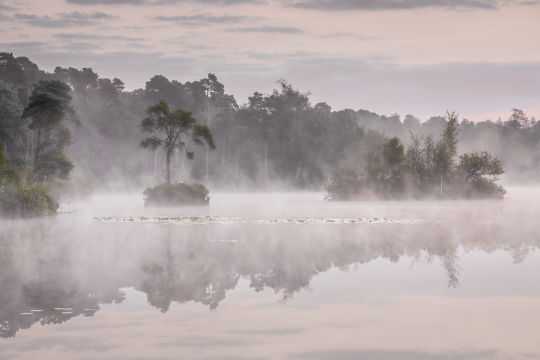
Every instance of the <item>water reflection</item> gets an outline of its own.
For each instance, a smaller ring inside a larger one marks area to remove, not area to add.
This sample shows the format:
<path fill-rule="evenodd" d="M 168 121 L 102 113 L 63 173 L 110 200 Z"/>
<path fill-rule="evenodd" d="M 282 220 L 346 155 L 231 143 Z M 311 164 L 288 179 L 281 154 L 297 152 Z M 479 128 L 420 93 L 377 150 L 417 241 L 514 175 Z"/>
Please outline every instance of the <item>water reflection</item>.
<path fill-rule="evenodd" d="M 539 247 L 539 239 L 527 224 L 503 225 L 499 222 L 446 220 L 420 223 L 328 224 L 278 224 L 196 225 L 190 226 L 88 222 L 78 223 L 76 219 L 62 218 L 29 222 L 4 223 L 0 233 L 0 336 L 13 338 L 20 329 L 27 329 L 36 323 L 59 324 L 79 315 L 93 316 L 102 304 L 121 303 L 125 297 L 120 288 L 132 287 L 145 293 L 149 304 L 166 313 L 173 302 L 183 303 L 193 301 L 216 309 L 229 291 L 235 288 L 241 278 L 247 279 L 254 292 L 272 288 L 283 300 L 308 287 L 314 276 L 335 267 L 345 271 L 380 258 L 395 262 L 404 257 L 411 258 L 413 264 L 439 262 L 448 276 L 439 286 L 446 288 L 459 286 L 459 252 L 478 250 L 489 252 L 503 250 L 509 252 L 516 263 L 523 261 L 529 253 Z"/>

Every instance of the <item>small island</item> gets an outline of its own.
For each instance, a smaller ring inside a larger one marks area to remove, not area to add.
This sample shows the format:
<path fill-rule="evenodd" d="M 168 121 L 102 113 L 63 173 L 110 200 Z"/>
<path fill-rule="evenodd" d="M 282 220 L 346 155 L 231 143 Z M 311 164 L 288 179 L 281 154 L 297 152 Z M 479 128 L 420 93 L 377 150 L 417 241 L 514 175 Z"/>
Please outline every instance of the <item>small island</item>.
<path fill-rule="evenodd" d="M 169 184 L 165 183 L 152 188 L 148 188 L 144 191 L 145 201 L 145 206 L 165 206 L 188 205 L 209 205 L 209 192 L 205 186 L 199 183 L 185 184 L 187 183 L 177 183 Z"/>
<path fill-rule="evenodd" d="M 204 185 L 198 183 L 188 184 L 171 182 L 171 159 L 176 149 L 184 152 L 188 159 L 193 159 L 194 153 L 188 149 L 188 141 L 197 145 L 205 145 L 210 149 L 215 149 L 215 143 L 210 129 L 205 125 L 198 123 L 191 113 L 181 108 L 171 111 L 168 104 L 164 99 L 158 102 L 147 109 L 147 117 L 142 120 L 141 127 L 144 132 L 152 134 L 140 143 L 141 147 L 155 151 L 162 146 L 165 150 L 166 182 L 153 188 L 148 188 L 144 191 L 145 201 L 145 206 L 170 206 L 193 205 L 205 205 L 209 203 L 208 191 Z"/>
<path fill-rule="evenodd" d="M 447 113 L 448 124 L 437 143 L 430 136 L 422 140 L 411 132 L 411 143 L 407 150 L 397 137 L 387 139 L 378 153 L 369 151 L 359 168 L 343 167 L 336 171 L 327 187 L 329 200 L 429 198 L 458 199 L 502 198 L 507 191 L 497 183 L 499 175 L 504 173 L 502 162 L 485 151 L 466 153 L 457 156 L 458 135 L 458 117 L 456 112 Z"/>

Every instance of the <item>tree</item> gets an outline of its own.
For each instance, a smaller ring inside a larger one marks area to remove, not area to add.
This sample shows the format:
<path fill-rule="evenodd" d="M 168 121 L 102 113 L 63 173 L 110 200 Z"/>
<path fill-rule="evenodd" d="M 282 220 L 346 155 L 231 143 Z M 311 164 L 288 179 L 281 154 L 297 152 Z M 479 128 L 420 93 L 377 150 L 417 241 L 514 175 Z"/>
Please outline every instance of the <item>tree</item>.
<path fill-rule="evenodd" d="M 494 180 L 499 175 L 503 174 L 504 172 L 501 161 L 485 151 L 481 151 L 480 153 L 476 152 L 461 154 L 458 169 L 465 178 L 466 181 L 473 180 L 485 180 L 486 176 L 491 176 Z"/>
<path fill-rule="evenodd" d="M 17 216 L 26 217 L 49 215 L 56 213 L 59 204 L 54 200 L 50 194 L 50 186 L 39 184 L 34 181 L 31 167 L 24 163 L 18 161 L 14 164 L 9 162 L 3 150 L 3 145 L 0 140 L 0 215 L 11 217 Z"/>
<path fill-rule="evenodd" d="M 153 135 L 143 140 L 140 145 L 144 148 L 149 148 L 155 151 L 158 147 L 163 146 L 166 154 L 166 179 L 168 184 L 171 184 L 170 163 L 175 147 L 185 151 L 188 158 L 193 158 L 193 152 L 189 151 L 187 147 L 188 138 L 197 145 L 202 145 L 206 144 L 214 150 L 215 146 L 212 134 L 207 126 L 197 123 L 197 121 L 192 115 L 192 113 L 180 108 L 171 112 L 166 101 L 162 100 L 160 102 L 149 107 L 147 111 L 147 117 L 142 120 L 141 125 L 143 131 L 153 134 L 161 134 L 162 136 Z"/>
<path fill-rule="evenodd" d="M 396 136 L 392 138 L 387 140 L 383 145 L 383 158 L 387 172 L 387 176 L 385 180 L 386 184 L 390 186 L 390 190 L 398 190 L 401 186 L 403 182 L 402 175 L 402 167 L 405 156 L 404 148 L 400 141 Z"/>
<path fill-rule="evenodd" d="M 0 140 L 4 143 L 6 148 L 12 148 L 18 139 L 24 133 L 24 123 L 21 119 L 22 109 L 15 89 L 10 85 L 0 80 Z"/>
<path fill-rule="evenodd" d="M 34 169 L 39 178 L 45 181 L 49 175 L 55 175 L 62 179 L 66 179 L 73 166 L 70 161 L 63 152 L 65 146 L 71 144 L 71 135 L 69 129 L 61 124 L 66 115 L 75 113 L 70 105 L 71 97 L 69 94 L 70 88 L 66 83 L 54 80 L 55 81 L 40 81 L 36 86 L 33 91 L 28 104 L 23 113 L 23 118 L 31 118 L 29 128 L 36 131 L 36 143 L 34 149 L 33 159 Z"/>
<path fill-rule="evenodd" d="M 515 108 L 514 108 L 511 115 L 508 119 L 508 122 L 516 127 L 526 128 L 530 126 L 530 122 L 529 119 L 523 110 Z"/>
<path fill-rule="evenodd" d="M 458 132 L 458 115 L 454 112 L 447 112 L 447 116 L 448 122 L 440 140 L 435 149 L 435 164 L 440 176 L 440 196 L 443 197 L 443 183 L 445 179 L 447 179 L 452 172 L 455 166 L 455 158 L 457 154 Z"/>
<path fill-rule="evenodd" d="M 271 125 L 269 121 L 267 107 L 266 109 L 265 99 L 262 93 L 254 92 L 252 96 L 248 97 L 248 105 L 245 109 L 249 112 L 249 116 L 255 121 L 255 132 L 262 140 L 264 144 L 264 153 L 263 174 L 265 187 L 268 183 L 268 145 L 271 128 L 270 130 Z"/>
<path fill-rule="evenodd" d="M 468 193 L 468 196 L 487 196 L 492 197 L 495 195 L 502 197 L 505 192 L 504 188 L 496 183 L 498 176 L 504 173 L 501 161 L 485 151 L 467 153 L 460 156 L 460 162 L 458 166 L 458 172 L 462 179 L 462 192 Z"/>
<path fill-rule="evenodd" d="M 405 156 L 407 165 L 413 176 L 415 183 L 417 186 L 421 184 L 425 175 L 426 171 L 425 151 L 422 149 L 420 139 L 414 134 L 410 131 L 411 144 L 408 149 Z"/>
<path fill-rule="evenodd" d="M 396 172 L 398 167 L 400 166 L 404 159 L 404 148 L 400 141 L 397 137 L 393 137 L 383 144 L 383 158 L 385 162 L 389 167 L 391 175 Z"/>
<path fill-rule="evenodd" d="M 206 124 L 209 128 L 211 125 L 211 112 L 214 113 L 214 118 L 216 112 L 222 115 L 229 110 L 238 108 L 236 101 L 232 95 L 226 95 L 224 85 L 218 81 L 216 74 L 209 73 L 206 78 L 199 81 L 205 90 L 206 116 Z M 207 182 L 209 177 L 209 151 L 210 149 L 207 145 L 206 149 L 205 170 L 205 175 Z"/>

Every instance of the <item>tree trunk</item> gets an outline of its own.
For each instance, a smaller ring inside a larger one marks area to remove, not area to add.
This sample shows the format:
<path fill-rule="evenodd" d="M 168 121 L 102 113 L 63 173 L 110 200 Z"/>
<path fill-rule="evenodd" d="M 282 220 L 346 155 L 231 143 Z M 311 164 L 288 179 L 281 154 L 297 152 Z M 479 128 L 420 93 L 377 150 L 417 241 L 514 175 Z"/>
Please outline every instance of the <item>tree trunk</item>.
<path fill-rule="evenodd" d="M 158 164 L 158 152 L 159 151 L 155 150 L 153 152 L 153 174 L 154 178 L 157 178 Z"/>
<path fill-rule="evenodd" d="M 206 173 L 205 175 L 206 179 L 207 184 L 208 183 L 209 175 L 209 147 L 210 146 L 206 145 Z"/>
<path fill-rule="evenodd" d="M 170 166 L 172 154 L 172 149 L 166 151 L 166 176 L 167 184 L 171 185 L 171 175 Z"/>
<path fill-rule="evenodd" d="M 268 139 L 265 139 L 264 159 L 264 175 L 265 185 L 269 184 L 268 183 Z"/>
<path fill-rule="evenodd" d="M 222 172 L 223 172 L 225 161 L 225 156 L 227 141 L 227 137 L 225 137 L 222 149 L 221 164 Z"/>
<path fill-rule="evenodd" d="M 443 198 L 443 176 L 441 171 L 440 182 L 440 197 Z"/>
<path fill-rule="evenodd" d="M 181 168 L 182 174 L 184 173 L 185 161 L 186 156 L 187 156 L 184 152 L 183 150 L 183 154 L 180 156 L 182 157 L 181 164 Z"/>
<path fill-rule="evenodd" d="M 37 141 L 37 142 L 34 155 L 34 168 L 36 167 L 37 161 L 39 155 L 40 149 L 41 132 L 41 128 L 38 128 Z"/>
<path fill-rule="evenodd" d="M 301 171 L 302 166 L 300 162 L 296 173 L 296 175 L 294 181 L 295 185 L 301 172 Z"/>

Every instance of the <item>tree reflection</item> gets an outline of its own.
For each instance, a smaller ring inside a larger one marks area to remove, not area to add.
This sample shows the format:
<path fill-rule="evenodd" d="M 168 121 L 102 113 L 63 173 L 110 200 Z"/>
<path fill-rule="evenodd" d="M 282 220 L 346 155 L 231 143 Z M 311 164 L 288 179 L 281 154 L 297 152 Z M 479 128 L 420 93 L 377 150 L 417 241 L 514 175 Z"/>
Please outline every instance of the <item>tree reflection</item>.
<path fill-rule="evenodd" d="M 446 272 L 448 287 L 456 287 L 459 283 L 459 250 L 508 251 L 517 263 L 524 260 L 529 252 L 538 248 L 538 239 L 495 224 L 470 226 L 453 223 L 436 223 L 417 225 L 404 224 L 300 225 L 296 224 L 266 225 L 247 224 L 231 226 L 137 226 L 131 224 L 92 224 L 89 229 L 73 230 L 66 224 L 30 223 L 22 228 L 0 230 L 0 337 L 12 337 L 21 329 L 26 329 L 36 323 L 58 324 L 77 316 L 93 316 L 101 304 L 122 302 L 125 296 L 120 289 L 132 287 L 147 294 L 148 303 L 166 313 L 173 302 L 182 303 L 193 301 L 215 309 L 226 296 L 227 292 L 235 288 L 241 278 L 249 280 L 249 286 L 256 291 L 271 289 L 287 300 L 310 285 L 313 277 L 334 267 L 345 270 L 380 259 L 396 262 L 405 257 L 412 259 L 412 263 L 439 261 Z"/>

